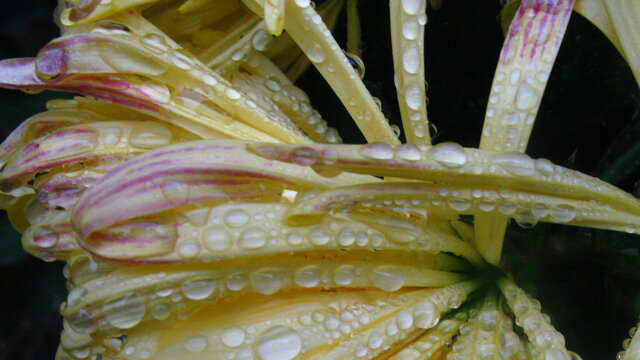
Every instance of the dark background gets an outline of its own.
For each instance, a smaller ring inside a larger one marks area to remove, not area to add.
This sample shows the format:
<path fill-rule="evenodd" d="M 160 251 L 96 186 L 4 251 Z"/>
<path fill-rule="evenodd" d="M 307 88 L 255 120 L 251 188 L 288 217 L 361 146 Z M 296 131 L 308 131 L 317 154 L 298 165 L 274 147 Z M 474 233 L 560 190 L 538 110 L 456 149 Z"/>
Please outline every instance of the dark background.
<path fill-rule="evenodd" d="M 613 358 L 621 348 L 621 343 L 640 314 L 640 239 L 625 234 L 545 224 L 526 231 L 511 223 L 507 233 L 504 266 L 521 286 L 540 301 L 554 324 L 566 337 L 567 347 L 579 353 L 585 360 Z M 586 20 L 574 12 L 546 90 L 527 152 L 534 158 L 545 157 L 556 163 L 599 177 L 637 195 L 640 163 L 640 92 L 626 63 L 604 36 Z M 477 147 L 489 91 L 503 39 L 498 19 L 500 8 L 498 1 L 446 0 L 438 11 L 430 8 L 426 34 L 426 79 L 429 86 L 429 118 L 436 125 L 435 142 L 454 141 L 468 147 Z M 58 309 L 66 294 L 61 263 L 45 263 L 21 251 L 20 238 L 2 214 L 0 218 L 0 344 L 0 359 L 53 359 L 62 324 Z M 387 2 L 360 0 L 366 85 L 382 101 L 383 110 L 392 123 L 400 124 L 393 79 Z M 0 58 L 34 56 L 40 47 L 59 33 L 52 20 L 55 0 L 4 0 L 0 15 Z M 316 71 L 310 70 L 299 81 L 325 119 L 338 130 L 346 142 L 353 143 L 364 141 L 342 106 Z M 0 90 L 0 136 L 4 137 L 24 119 L 44 109 L 45 100 L 68 95 L 47 92 L 31 96 L 17 91 Z M 336 31 L 337 40 L 344 46 L 345 23 L 342 16 Z"/>

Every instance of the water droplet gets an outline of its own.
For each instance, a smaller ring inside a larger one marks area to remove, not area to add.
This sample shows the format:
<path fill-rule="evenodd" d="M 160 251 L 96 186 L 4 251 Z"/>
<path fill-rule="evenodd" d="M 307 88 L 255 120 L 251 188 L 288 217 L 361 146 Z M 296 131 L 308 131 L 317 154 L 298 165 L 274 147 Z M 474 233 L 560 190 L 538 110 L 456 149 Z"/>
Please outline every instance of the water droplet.
<path fill-rule="evenodd" d="M 209 297 L 213 292 L 215 288 L 215 282 L 213 278 L 200 278 L 202 279 L 197 279 L 186 281 L 181 286 L 183 292 L 186 297 L 193 300 L 200 300 Z"/>
<path fill-rule="evenodd" d="M 225 213 L 223 218 L 225 223 L 232 228 L 236 228 L 244 226 L 249 220 L 249 216 L 244 210 L 240 209 L 233 209 Z"/>
<path fill-rule="evenodd" d="M 395 156 L 399 159 L 409 161 L 417 161 L 422 158 L 422 154 L 418 147 L 414 145 L 410 144 L 404 144 L 395 149 Z"/>
<path fill-rule="evenodd" d="M 564 222 L 568 222 L 574 219 L 576 215 L 576 211 L 572 206 L 568 205 L 556 205 L 551 209 L 551 213 L 550 213 L 552 221 L 564 223 Z"/>
<path fill-rule="evenodd" d="M 159 320 L 163 320 L 167 319 L 170 315 L 172 310 L 172 307 L 170 303 L 166 301 L 162 301 L 155 304 L 151 307 L 151 314 L 155 319 Z"/>
<path fill-rule="evenodd" d="M 337 237 L 338 243 L 342 246 L 351 246 L 355 242 L 356 236 L 355 231 L 350 227 L 345 227 L 338 233 Z"/>
<path fill-rule="evenodd" d="M 65 317 L 72 329 L 76 332 L 80 334 L 90 334 L 96 330 L 96 323 L 92 317 L 87 311 L 81 309 Z"/>
<path fill-rule="evenodd" d="M 507 215 L 509 215 L 513 214 L 516 210 L 517 209 L 515 204 L 510 202 L 505 202 L 500 204 L 498 209 L 500 213 Z"/>
<path fill-rule="evenodd" d="M 334 282 L 340 285 L 346 286 L 351 284 L 355 275 L 355 268 L 351 265 L 342 265 L 336 269 L 333 276 Z"/>
<path fill-rule="evenodd" d="M 244 342 L 245 338 L 245 331 L 239 327 L 234 326 L 225 329 L 222 333 L 221 338 L 222 342 L 227 346 L 233 348 L 240 346 Z"/>
<path fill-rule="evenodd" d="M 493 163 L 501 167 L 508 172 L 514 175 L 519 176 L 531 176 L 535 174 L 535 165 L 533 161 L 530 157 L 525 154 L 517 152 L 503 152 L 505 153 L 500 153 L 493 156 Z"/>
<path fill-rule="evenodd" d="M 101 140 L 103 144 L 108 146 L 112 146 L 118 143 L 120 140 L 122 134 L 122 130 L 120 127 L 116 126 L 112 126 L 105 128 L 103 132 L 101 133 L 102 139 L 103 140 Z"/>
<path fill-rule="evenodd" d="M 413 324 L 413 317 L 409 312 L 406 311 L 400 312 L 396 318 L 396 323 L 398 328 L 404 330 L 409 329 Z"/>
<path fill-rule="evenodd" d="M 318 44 L 314 43 L 311 47 L 307 48 L 306 54 L 309 59 L 310 60 L 315 63 L 321 63 L 325 61 L 326 57 L 325 53 L 321 46 Z"/>
<path fill-rule="evenodd" d="M 248 281 L 247 277 L 245 274 L 241 273 L 237 273 L 229 276 L 226 282 L 226 286 L 231 290 L 234 291 L 238 291 L 242 289 L 247 285 Z"/>
<path fill-rule="evenodd" d="M 225 90 L 225 94 L 229 99 L 236 100 L 241 98 L 241 94 L 236 90 L 230 87 L 227 87 Z"/>
<path fill-rule="evenodd" d="M 549 160 L 545 159 L 538 159 L 536 160 L 535 161 L 535 168 L 541 173 L 545 175 L 549 175 L 553 174 L 554 170 L 554 166 Z"/>
<path fill-rule="evenodd" d="M 315 227 L 317 228 L 312 229 L 310 233 L 309 234 L 309 241 L 313 244 L 317 246 L 321 246 L 325 245 L 330 241 L 331 237 L 330 235 L 324 228 L 320 227 Z"/>
<path fill-rule="evenodd" d="M 206 347 L 207 346 L 207 342 L 205 337 L 201 335 L 192 335 L 192 336 L 185 340 L 184 343 L 184 347 L 189 351 L 194 353 L 198 353 L 203 351 Z"/>
<path fill-rule="evenodd" d="M 363 80 L 365 73 L 365 67 L 364 63 L 360 57 L 354 54 L 345 51 L 344 53 L 347 58 L 347 59 L 351 65 L 357 73 L 361 80 L 362 78 Z"/>
<path fill-rule="evenodd" d="M 394 152 L 392 147 L 385 143 L 378 142 L 365 145 L 361 148 L 360 152 L 363 157 L 365 157 L 376 160 L 385 160 L 392 159 Z"/>
<path fill-rule="evenodd" d="M 321 275 L 321 271 L 319 267 L 315 265 L 310 265 L 299 269 L 295 271 L 294 277 L 294 281 L 300 286 L 307 288 L 313 287 L 319 285 Z"/>
<path fill-rule="evenodd" d="M 261 247 L 265 245 L 267 240 L 267 235 L 265 231 L 259 227 L 253 226 L 246 229 L 240 234 L 239 239 L 239 247 L 247 249 L 256 249 Z"/>
<path fill-rule="evenodd" d="M 289 327 L 285 326 L 275 326 L 262 333 L 257 339 L 254 348 L 261 360 L 290 360 L 294 358 L 300 353 L 302 346 L 302 341 L 298 333 Z"/>
<path fill-rule="evenodd" d="M 300 147 L 291 152 L 291 161 L 297 165 L 306 166 L 313 165 L 318 160 L 315 152 L 313 149 L 306 147 Z"/>
<path fill-rule="evenodd" d="M 231 242 L 229 234 L 223 227 L 219 226 L 210 226 L 203 231 L 202 238 L 204 244 L 209 250 L 216 251 L 222 251 L 228 249 L 230 246 Z"/>
<path fill-rule="evenodd" d="M 190 58 L 186 55 L 178 51 L 173 51 L 171 54 L 171 62 L 177 67 L 183 70 L 189 70 L 193 68 L 193 63 Z"/>
<path fill-rule="evenodd" d="M 450 199 L 447 203 L 450 207 L 456 211 L 463 212 L 469 209 L 471 205 L 470 201 L 461 198 L 458 198 L 454 199 Z"/>
<path fill-rule="evenodd" d="M 189 186 L 181 182 L 175 181 L 168 181 L 162 184 L 161 191 L 162 193 L 169 203 L 175 206 L 180 206 L 185 204 L 188 202 L 189 192 Z"/>
<path fill-rule="evenodd" d="M 533 228 L 537 223 L 539 219 L 532 211 L 522 211 L 517 213 L 514 217 L 515 220 L 520 227 L 527 229 Z"/>
<path fill-rule="evenodd" d="M 539 99 L 539 95 L 538 91 L 526 82 L 522 82 L 519 87 L 516 93 L 515 101 L 515 105 L 517 109 L 522 110 L 528 110 L 533 108 L 537 104 Z"/>
<path fill-rule="evenodd" d="M 402 53 L 402 61 L 403 67 L 406 72 L 410 74 L 415 74 L 418 72 L 420 64 L 420 55 L 417 46 L 413 45 L 409 45 L 405 47 Z"/>
<path fill-rule="evenodd" d="M 142 45 L 153 52 L 158 53 L 162 53 L 168 51 L 170 47 L 166 43 L 163 36 L 159 34 L 155 33 L 149 33 L 144 35 L 142 39 L 140 40 Z"/>
<path fill-rule="evenodd" d="M 169 144 L 172 138 L 172 133 L 166 126 L 156 123 L 148 122 L 133 128 L 129 137 L 129 144 L 133 147 L 141 149 L 150 149 Z"/>
<path fill-rule="evenodd" d="M 145 308 L 144 297 L 136 293 L 129 293 L 115 300 L 107 302 L 103 307 L 103 312 L 106 319 L 112 326 L 121 329 L 127 329 L 133 327 L 141 321 L 145 313 Z"/>
<path fill-rule="evenodd" d="M 402 0 L 402 8 L 404 12 L 410 15 L 416 15 L 420 10 L 420 0 Z"/>
<path fill-rule="evenodd" d="M 439 313 L 433 303 L 427 300 L 425 300 L 418 303 L 413 309 L 413 314 L 415 323 L 418 328 L 427 329 L 431 328 L 437 324 L 439 320 Z"/>
<path fill-rule="evenodd" d="M 405 101 L 408 107 L 413 110 L 419 110 L 423 103 L 423 96 L 422 91 L 419 86 L 415 85 L 406 86 L 405 91 Z"/>
<path fill-rule="evenodd" d="M 391 265 L 382 265 L 374 268 L 369 275 L 370 280 L 373 286 L 385 291 L 395 291 L 399 289 L 403 286 L 406 281 L 406 273 L 399 267 Z"/>
<path fill-rule="evenodd" d="M 418 23 L 416 19 L 414 18 L 408 18 L 403 22 L 402 27 L 402 33 L 405 38 L 409 40 L 415 40 L 418 36 L 418 35 L 420 28 Z"/>
<path fill-rule="evenodd" d="M 283 279 L 282 275 L 278 269 L 274 268 L 264 268 L 252 273 L 250 276 L 251 285 L 253 289 L 262 294 L 269 295 L 276 293 L 280 289 L 283 284 Z"/>
<path fill-rule="evenodd" d="M 446 142 L 437 145 L 433 147 L 429 150 L 429 154 L 431 158 L 442 165 L 446 167 L 453 168 L 457 168 L 463 165 L 467 162 L 467 156 L 463 147 L 455 143 Z"/>

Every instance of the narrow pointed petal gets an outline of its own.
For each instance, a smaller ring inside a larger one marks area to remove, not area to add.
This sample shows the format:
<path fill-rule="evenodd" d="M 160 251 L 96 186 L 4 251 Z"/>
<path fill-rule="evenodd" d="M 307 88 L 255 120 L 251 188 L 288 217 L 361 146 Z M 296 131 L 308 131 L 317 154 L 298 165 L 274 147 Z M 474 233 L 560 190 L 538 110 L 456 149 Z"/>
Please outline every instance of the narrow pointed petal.
<path fill-rule="evenodd" d="M 619 41 L 623 50 L 623 54 L 633 73 L 640 87 L 640 41 L 637 36 L 638 29 L 640 28 L 640 3 L 632 0 L 615 1 L 607 0 L 603 0 Z"/>

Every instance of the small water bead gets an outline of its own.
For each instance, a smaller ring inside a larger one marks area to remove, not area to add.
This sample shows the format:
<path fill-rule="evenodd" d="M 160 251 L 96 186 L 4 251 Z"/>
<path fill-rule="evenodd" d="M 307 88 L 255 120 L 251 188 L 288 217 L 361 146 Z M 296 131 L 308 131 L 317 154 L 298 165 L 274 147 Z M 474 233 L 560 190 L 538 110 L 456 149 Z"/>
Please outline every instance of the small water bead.
<path fill-rule="evenodd" d="M 341 229 L 337 236 L 338 243 L 342 246 L 346 246 L 345 247 L 353 245 L 356 239 L 356 234 L 354 230 L 350 227 L 343 227 L 345 228 Z"/>
<path fill-rule="evenodd" d="M 308 48 L 307 47 L 306 54 L 310 61 L 311 61 L 315 63 L 321 63 L 325 61 L 326 59 L 326 55 L 324 51 L 320 45 L 315 43 L 313 45 Z"/>
<path fill-rule="evenodd" d="M 416 85 L 410 85 L 405 88 L 405 101 L 408 107 L 413 110 L 419 110 L 423 103 L 423 94 L 421 88 Z"/>
<path fill-rule="evenodd" d="M 140 125 L 133 128 L 129 136 L 129 144 L 133 147 L 141 149 L 150 149 L 169 144 L 172 138 L 172 133 L 165 125 L 149 122 L 142 125 Z"/>
<path fill-rule="evenodd" d="M 404 21 L 402 25 L 402 34 L 406 39 L 411 40 L 415 40 L 418 36 L 420 28 L 420 26 L 416 18 L 409 18 Z"/>
<path fill-rule="evenodd" d="M 106 320 L 113 326 L 120 329 L 128 329 L 138 324 L 142 319 L 145 313 L 145 308 L 144 297 L 136 293 L 129 293 L 117 299 L 105 303 L 103 310 Z"/>
<path fill-rule="evenodd" d="M 302 341 L 299 334 L 296 331 L 289 327 L 280 325 L 281 326 L 275 326 L 267 330 L 258 337 L 253 348 L 261 360 L 290 360 L 296 357 L 300 352 L 302 348 Z"/>
<path fill-rule="evenodd" d="M 250 282 L 253 289 L 258 292 L 265 295 L 270 295 L 276 293 L 283 286 L 284 279 L 279 269 L 273 268 L 264 268 L 252 273 L 250 276 Z"/>
<path fill-rule="evenodd" d="M 415 305 L 413 309 L 413 314 L 415 323 L 418 328 L 428 329 L 434 326 L 438 323 L 439 319 L 439 313 L 434 304 L 428 300 L 424 300 Z"/>
<path fill-rule="evenodd" d="M 309 241 L 313 244 L 317 246 L 321 246 L 325 245 L 331 240 L 331 236 L 324 228 L 320 227 L 315 227 L 317 228 L 312 229 L 309 234 Z"/>
<path fill-rule="evenodd" d="M 346 286 L 351 284 L 354 278 L 355 274 L 355 268 L 351 265 L 342 265 L 335 270 L 333 277 L 334 282 L 340 285 Z"/>
<path fill-rule="evenodd" d="M 246 274 L 242 273 L 231 274 L 227 279 L 226 282 L 227 289 L 228 288 L 233 291 L 238 291 L 244 288 L 248 283 L 248 279 Z"/>
<path fill-rule="evenodd" d="M 467 156 L 463 147 L 455 143 L 446 142 L 437 145 L 429 149 L 429 154 L 432 159 L 437 162 L 446 167 L 451 168 L 457 168 L 463 166 L 467 161 Z"/>
<path fill-rule="evenodd" d="M 240 346 L 244 342 L 245 338 L 245 331 L 239 327 L 233 326 L 223 330 L 221 337 L 221 341 L 227 346 L 233 348 Z"/>
<path fill-rule="evenodd" d="M 576 214 L 575 210 L 572 206 L 568 205 L 556 205 L 552 207 L 550 214 L 552 220 L 558 222 L 562 223 L 571 221 L 575 218 Z"/>
<path fill-rule="evenodd" d="M 172 309 L 172 307 L 170 303 L 166 301 L 161 301 L 151 306 L 151 314 L 154 318 L 158 320 L 162 320 L 166 319 L 170 316 Z"/>
<path fill-rule="evenodd" d="M 417 161 L 422 159 L 422 154 L 420 150 L 417 146 L 410 144 L 405 144 L 396 148 L 395 153 L 395 157 L 402 160 L 411 161 Z"/>
<path fill-rule="evenodd" d="M 413 317 L 409 312 L 405 311 L 404 311 L 400 313 L 399 313 L 396 318 L 396 323 L 398 328 L 404 330 L 409 329 L 413 324 Z"/>
<path fill-rule="evenodd" d="M 243 227 L 249 220 L 249 216 L 244 210 L 240 209 L 234 209 L 226 212 L 223 218 L 224 222 L 229 226 L 233 228 Z"/>
<path fill-rule="evenodd" d="M 420 10 L 420 0 L 402 0 L 402 7 L 403 11 L 409 15 L 416 15 Z"/>
<path fill-rule="evenodd" d="M 227 87 L 225 90 L 225 94 L 229 99 L 233 100 L 237 100 L 241 98 L 241 93 L 236 90 L 230 87 Z"/>
<path fill-rule="evenodd" d="M 80 334 L 90 334 L 96 330 L 96 323 L 92 316 L 86 311 L 81 309 L 65 317 L 68 323 L 74 331 Z"/>
<path fill-rule="evenodd" d="M 459 199 L 452 199 L 447 202 L 447 203 L 452 209 L 456 211 L 463 212 L 467 210 L 471 207 L 471 202 L 465 199 L 457 198 Z"/>
<path fill-rule="evenodd" d="M 380 347 L 381 346 L 383 342 L 383 338 L 381 334 L 377 331 L 373 331 L 368 337 L 367 342 L 367 346 L 372 349 L 376 349 Z"/>
<path fill-rule="evenodd" d="M 388 160 L 393 158 L 394 152 L 392 147 L 386 143 L 376 142 L 377 143 L 372 143 L 361 147 L 360 154 L 364 157 L 376 160 Z"/>
<path fill-rule="evenodd" d="M 216 251 L 223 251 L 229 248 L 231 244 L 231 239 L 229 234 L 226 229 L 220 226 L 210 226 L 204 230 L 202 236 L 202 240 L 204 244 L 209 250 Z"/>
<path fill-rule="evenodd" d="M 192 335 L 192 336 L 185 340 L 183 344 L 186 349 L 191 352 L 196 353 L 202 352 L 207 346 L 207 342 L 205 337 L 201 335 Z"/>
<path fill-rule="evenodd" d="M 372 285 L 384 291 L 395 291 L 401 288 L 406 283 L 406 273 L 399 267 L 392 265 L 382 265 L 376 267 L 370 272 L 369 277 Z"/>
<path fill-rule="evenodd" d="M 316 286 L 319 284 L 321 275 L 321 270 L 318 266 L 314 265 L 310 265 L 304 267 L 297 270 L 294 275 L 294 280 L 296 284 L 303 287 L 308 288 Z"/>
<path fill-rule="evenodd" d="M 172 51 L 171 56 L 171 61 L 174 65 L 183 70 L 189 70 L 193 68 L 193 63 L 189 57 L 179 51 Z"/>
<path fill-rule="evenodd" d="M 402 53 L 402 61 L 403 67 L 406 72 L 410 74 L 415 74 L 418 72 L 420 65 L 420 54 L 417 46 L 413 45 L 409 45 L 405 47 Z"/>
<path fill-rule="evenodd" d="M 195 300 L 200 300 L 209 297 L 213 292 L 215 288 L 215 280 L 212 278 L 202 278 L 186 281 L 182 284 L 181 288 L 185 296 L 190 299 Z"/>
<path fill-rule="evenodd" d="M 267 241 L 267 234 L 261 227 L 253 226 L 246 229 L 240 234 L 239 239 L 239 247 L 246 249 L 255 249 L 263 247 Z"/>
<path fill-rule="evenodd" d="M 535 174 L 535 166 L 534 162 L 530 157 L 525 154 L 516 152 L 503 152 L 505 153 L 500 153 L 493 156 L 493 162 L 504 169 L 508 172 L 514 175 L 519 176 L 531 176 Z"/>
<path fill-rule="evenodd" d="M 170 47 L 166 43 L 163 36 L 157 33 L 149 33 L 144 35 L 140 41 L 143 46 L 152 51 L 156 53 L 162 53 L 168 51 Z"/>

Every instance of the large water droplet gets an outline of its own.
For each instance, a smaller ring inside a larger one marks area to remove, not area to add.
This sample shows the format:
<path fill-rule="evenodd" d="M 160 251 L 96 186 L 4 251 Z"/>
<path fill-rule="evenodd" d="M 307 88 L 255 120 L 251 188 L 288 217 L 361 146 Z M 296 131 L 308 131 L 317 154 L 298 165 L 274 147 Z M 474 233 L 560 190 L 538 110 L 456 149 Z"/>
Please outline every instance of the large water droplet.
<path fill-rule="evenodd" d="M 96 330 L 96 322 L 88 312 L 82 309 L 81 309 L 65 317 L 66 320 L 73 330 L 80 334 L 90 334 Z"/>
<path fill-rule="evenodd" d="M 209 250 L 216 251 L 221 251 L 225 250 L 229 248 L 231 243 L 230 237 L 227 231 L 223 227 L 219 226 L 211 226 L 204 230 L 202 237 L 204 244 Z"/>
<path fill-rule="evenodd" d="M 517 109 L 522 110 L 528 110 L 533 108 L 537 103 L 539 99 L 539 95 L 538 91 L 526 82 L 523 81 L 518 88 L 515 99 L 515 105 Z"/>
<path fill-rule="evenodd" d="M 406 281 L 406 275 L 404 271 L 400 268 L 396 266 L 390 265 L 382 265 L 374 268 L 369 275 L 370 280 L 373 286 L 385 291 L 395 291 L 399 289 L 403 286 Z"/>
<path fill-rule="evenodd" d="M 145 313 L 145 308 L 144 297 L 136 293 L 129 293 L 115 300 L 109 301 L 103 306 L 103 310 L 106 320 L 113 326 L 120 329 L 127 329 L 133 327 L 141 321 Z"/>
<path fill-rule="evenodd" d="M 259 227 L 253 226 L 246 229 L 240 234 L 239 241 L 239 246 L 246 249 L 256 249 L 261 247 L 265 245 L 267 240 L 267 235 L 265 231 Z"/>
<path fill-rule="evenodd" d="M 223 332 L 221 336 L 222 341 L 226 346 L 234 348 L 239 346 L 243 343 L 245 338 L 245 334 L 244 330 L 236 326 L 226 328 Z"/>
<path fill-rule="evenodd" d="M 154 318 L 158 320 L 162 320 L 166 319 L 170 316 L 172 309 L 172 307 L 170 303 L 166 301 L 161 301 L 151 306 L 151 314 Z"/>
<path fill-rule="evenodd" d="M 269 295 L 276 293 L 280 289 L 283 284 L 283 278 L 281 273 L 279 269 L 273 268 L 264 268 L 252 273 L 250 276 L 251 287 L 252 286 L 254 290 L 262 294 Z"/>
<path fill-rule="evenodd" d="M 562 222 L 560 223 L 568 222 L 574 219 L 576 215 L 576 211 L 572 206 L 568 205 L 555 205 L 551 210 L 551 219 L 556 222 Z"/>
<path fill-rule="evenodd" d="M 427 300 L 418 303 L 413 309 L 413 314 L 415 323 L 418 328 L 428 329 L 434 326 L 438 323 L 439 319 L 439 313 L 433 303 Z"/>
<path fill-rule="evenodd" d="M 192 335 L 192 336 L 186 339 L 183 344 L 186 349 L 191 352 L 196 353 L 201 352 L 206 348 L 207 344 L 206 338 L 204 336 L 200 335 Z"/>
<path fill-rule="evenodd" d="M 423 97 L 421 89 L 416 85 L 410 85 L 405 88 L 405 100 L 408 107 L 413 110 L 419 110 L 423 103 Z"/>
<path fill-rule="evenodd" d="M 394 152 L 392 147 L 385 143 L 377 142 L 369 144 L 363 146 L 360 151 L 361 155 L 368 158 L 376 160 L 387 160 L 393 158 Z"/>
<path fill-rule="evenodd" d="M 290 360 L 294 358 L 300 353 L 302 346 L 302 341 L 298 333 L 289 327 L 285 326 L 276 326 L 269 329 L 260 335 L 256 341 L 254 348 L 261 360 Z"/>
<path fill-rule="evenodd" d="M 322 48 L 319 44 L 314 43 L 313 45 L 308 48 L 306 52 L 307 56 L 312 62 L 317 63 L 321 63 L 325 61 L 326 57 L 324 50 Z"/>
<path fill-rule="evenodd" d="M 402 0 L 402 8 L 404 12 L 410 15 L 416 15 L 420 9 L 420 0 Z"/>
<path fill-rule="evenodd" d="M 153 52 L 157 53 L 161 53 L 166 52 L 169 48 L 165 41 L 163 36 L 159 34 L 155 33 L 149 33 L 144 35 L 142 39 L 140 40 L 142 45 Z"/>
<path fill-rule="evenodd" d="M 406 39 L 410 40 L 414 40 L 417 38 L 419 31 L 420 28 L 417 19 L 413 18 L 409 18 L 404 21 L 402 25 L 402 34 Z"/>
<path fill-rule="evenodd" d="M 413 45 L 409 45 L 403 50 L 402 55 L 402 61 L 403 67 L 406 72 L 411 74 L 415 74 L 418 72 L 420 64 L 420 56 L 419 51 L 417 46 Z"/>
<path fill-rule="evenodd" d="M 270 39 L 270 35 L 269 34 L 266 30 L 262 29 L 261 29 L 254 34 L 251 39 L 252 44 L 255 49 L 259 51 L 263 51 L 267 50 L 269 43 Z"/>
<path fill-rule="evenodd" d="M 312 229 L 309 234 L 309 241 L 313 244 L 317 246 L 321 246 L 325 245 L 330 241 L 331 237 L 329 233 L 322 227 L 317 227 L 313 229 Z"/>
<path fill-rule="evenodd" d="M 186 281 L 181 286 L 183 292 L 186 297 L 193 300 L 198 300 L 206 298 L 212 294 L 215 288 L 215 282 L 213 278 L 200 278 L 202 279 L 197 279 Z"/>
<path fill-rule="evenodd" d="M 319 267 L 315 265 L 310 265 L 299 269 L 295 272 L 294 277 L 294 281 L 300 286 L 307 288 L 313 287 L 319 284 L 320 281 L 321 271 Z"/>
<path fill-rule="evenodd" d="M 225 213 L 223 218 L 225 223 L 229 226 L 235 228 L 244 226 L 249 220 L 249 216 L 244 210 L 240 209 L 233 209 Z"/>
<path fill-rule="evenodd" d="M 351 265 L 342 265 L 336 269 L 333 278 L 336 283 L 340 285 L 346 286 L 352 283 L 355 274 L 355 268 Z"/>
<path fill-rule="evenodd" d="M 535 174 L 535 165 L 533 161 L 530 157 L 525 154 L 516 152 L 503 152 L 505 153 L 500 153 L 493 156 L 493 162 L 504 169 L 508 172 L 514 175 L 519 176 L 530 176 Z"/>
<path fill-rule="evenodd" d="M 431 158 L 442 165 L 446 167 L 453 168 L 457 168 L 463 165 L 467 162 L 467 156 L 463 147 L 455 143 L 446 142 L 437 145 L 433 147 L 429 150 L 429 154 Z"/>

